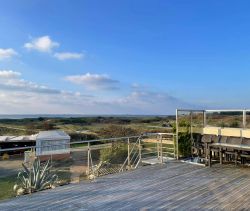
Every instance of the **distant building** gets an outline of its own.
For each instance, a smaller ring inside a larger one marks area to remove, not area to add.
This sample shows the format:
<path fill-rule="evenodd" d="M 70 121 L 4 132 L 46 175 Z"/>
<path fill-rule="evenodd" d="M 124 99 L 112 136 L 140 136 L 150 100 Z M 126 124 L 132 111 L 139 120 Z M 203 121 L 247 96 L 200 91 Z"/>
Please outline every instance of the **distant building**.
<path fill-rule="evenodd" d="M 51 130 L 49 131 L 42 131 L 37 134 L 26 136 L 0 136 L 0 149 L 24 147 L 33 146 L 36 148 L 35 155 L 36 156 L 43 160 L 51 158 L 54 159 L 61 159 L 66 158 L 70 156 L 70 137 L 68 134 L 63 131 L 59 130 Z M 24 152 L 26 150 L 14 150 L 16 151 L 11 151 L 10 154 L 19 154 Z"/>
<path fill-rule="evenodd" d="M 36 144 L 36 135 L 32 135 L 28 136 L 0 136 L 0 149 L 14 148 L 25 147 L 35 146 Z M 26 150 L 16 150 L 8 152 L 8 154 L 19 154 L 24 152 Z M 1 156 L 1 152 L 0 154 Z"/>
<path fill-rule="evenodd" d="M 45 159 L 52 157 L 52 159 L 60 159 L 65 158 L 70 156 L 70 136 L 66 133 L 64 131 L 58 130 L 52 130 L 50 131 L 42 131 L 37 134 L 36 139 L 36 156 L 40 157 L 42 160 Z"/>

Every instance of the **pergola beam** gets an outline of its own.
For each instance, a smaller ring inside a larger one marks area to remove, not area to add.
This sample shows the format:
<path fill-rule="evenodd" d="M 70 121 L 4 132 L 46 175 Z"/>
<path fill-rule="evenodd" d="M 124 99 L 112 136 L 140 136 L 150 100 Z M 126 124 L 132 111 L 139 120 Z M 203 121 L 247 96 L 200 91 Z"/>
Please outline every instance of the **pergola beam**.
<path fill-rule="evenodd" d="M 220 109 L 218 110 L 204 110 L 207 112 L 239 112 L 248 111 L 249 113 L 250 109 Z"/>

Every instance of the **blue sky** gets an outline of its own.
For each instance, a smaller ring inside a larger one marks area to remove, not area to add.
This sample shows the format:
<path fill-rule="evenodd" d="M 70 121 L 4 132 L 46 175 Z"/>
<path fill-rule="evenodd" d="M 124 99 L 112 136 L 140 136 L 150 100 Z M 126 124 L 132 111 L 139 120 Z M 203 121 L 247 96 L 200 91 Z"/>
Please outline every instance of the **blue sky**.
<path fill-rule="evenodd" d="M 100 1 L 68 0 L 27 0 L 23 1 L 15 0 L 1 1 L 0 18 L 0 113 L 70 113 L 93 114 L 173 114 L 176 107 L 203 108 L 250 108 L 249 94 L 250 88 L 249 82 L 250 72 L 250 24 L 249 1 L 211 0 L 159 0 L 155 1 L 143 0 Z"/>

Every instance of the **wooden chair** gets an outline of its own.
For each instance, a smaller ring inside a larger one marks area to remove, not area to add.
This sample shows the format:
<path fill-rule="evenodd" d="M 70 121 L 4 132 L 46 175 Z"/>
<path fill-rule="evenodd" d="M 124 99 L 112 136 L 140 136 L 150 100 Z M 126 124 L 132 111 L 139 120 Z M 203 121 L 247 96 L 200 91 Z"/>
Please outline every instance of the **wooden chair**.
<path fill-rule="evenodd" d="M 223 155 L 225 154 L 226 148 L 227 147 L 221 147 L 219 148 L 220 152 L 220 164 L 224 163 L 223 162 Z M 224 144 L 228 143 L 227 142 L 228 136 L 221 136 L 219 142 L 219 143 Z"/>
<path fill-rule="evenodd" d="M 220 151 L 218 146 L 214 147 L 216 146 L 213 146 L 210 151 L 210 153 L 213 153 L 215 158 L 215 154 L 219 155 L 219 153 Z M 212 142 L 210 143 L 220 143 L 220 140 L 221 136 L 219 136 L 213 135 L 211 138 Z"/>
<path fill-rule="evenodd" d="M 203 146 L 205 153 L 205 159 L 208 160 L 208 143 L 209 145 L 212 141 L 212 135 L 206 134 L 204 134 L 201 139 L 201 142 Z"/>
<path fill-rule="evenodd" d="M 204 146 L 201 141 L 202 137 L 201 134 L 197 134 L 194 138 L 194 140 L 192 140 L 192 155 L 199 156 L 201 156 L 204 152 Z"/>
<path fill-rule="evenodd" d="M 241 158 L 241 164 L 245 164 L 247 160 L 247 158 L 250 158 L 250 152 L 248 151 L 242 151 L 240 156 Z M 250 138 L 243 138 L 242 141 L 242 145 L 250 146 Z"/>
<path fill-rule="evenodd" d="M 215 146 L 212 147 L 211 144 L 214 143 L 219 143 L 220 139 L 220 136 L 214 135 L 206 135 L 203 139 L 204 144 L 205 142 L 206 154 L 206 162 L 207 160 L 209 167 L 211 164 L 211 159 L 214 154 L 214 158 L 217 152 L 218 155 L 219 153 L 219 147 Z"/>
<path fill-rule="evenodd" d="M 228 161 L 232 161 L 234 157 L 235 165 L 237 165 L 238 156 L 240 155 L 240 151 L 236 149 L 232 148 L 228 148 L 225 150 L 226 160 Z M 234 147 L 240 146 L 242 142 L 242 138 L 240 137 L 228 137 L 227 140 L 227 144 L 231 144 L 236 146 Z"/>

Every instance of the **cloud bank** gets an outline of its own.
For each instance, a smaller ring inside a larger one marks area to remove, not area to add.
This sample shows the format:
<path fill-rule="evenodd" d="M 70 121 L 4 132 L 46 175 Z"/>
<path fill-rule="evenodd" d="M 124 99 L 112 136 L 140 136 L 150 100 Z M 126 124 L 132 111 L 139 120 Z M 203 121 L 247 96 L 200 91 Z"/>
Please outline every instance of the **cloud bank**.
<path fill-rule="evenodd" d="M 5 49 L 1 48 L 0 49 L 0 60 L 2 60 L 12 58 L 12 57 L 17 55 L 17 53 L 14 49 L 10 48 Z"/>
<path fill-rule="evenodd" d="M 10 114 L 72 114 L 142 114 L 169 114 L 174 113 L 177 107 L 190 107 L 190 105 L 176 98 L 165 93 L 156 92 L 144 90 L 138 88 L 133 90 L 128 94 L 123 96 L 110 98 L 102 95 L 92 95 L 76 92 L 62 90 L 49 87 L 30 81 L 24 80 L 21 73 L 11 70 L 0 70 L 0 103 L 1 113 Z M 77 84 L 88 83 L 92 82 L 95 84 L 101 83 L 103 88 L 107 84 L 119 83 L 119 82 L 105 75 L 92 74 L 88 73 L 79 77 L 73 77 Z"/>
<path fill-rule="evenodd" d="M 115 90 L 120 88 L 118 86 L 119 82 L 119 81 L 111 78 L 107 75 L 103 74 L 104 75 L 87 73 L 86 74 L 80 75 L 76 75 L 66 76 L 64 79 L 74 84 L 81 85 L 90 90 Z"/>
<path fill-rule="evenodd" d="M 64 60 L 77 59 L 82 59 L 84 56 L 84 54 L 80 53 L 64 52 L 60 53 L 55 53 L 54 56 L 55 57 L 59 60 L 63 60 L 62 61 Z"/>

